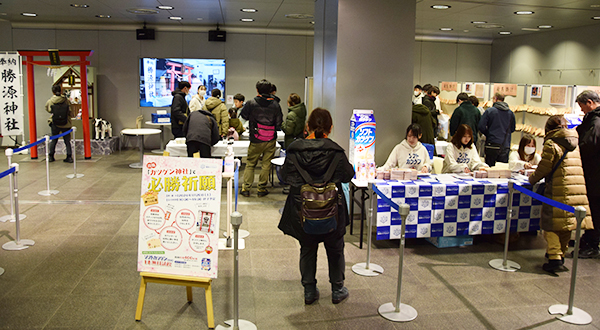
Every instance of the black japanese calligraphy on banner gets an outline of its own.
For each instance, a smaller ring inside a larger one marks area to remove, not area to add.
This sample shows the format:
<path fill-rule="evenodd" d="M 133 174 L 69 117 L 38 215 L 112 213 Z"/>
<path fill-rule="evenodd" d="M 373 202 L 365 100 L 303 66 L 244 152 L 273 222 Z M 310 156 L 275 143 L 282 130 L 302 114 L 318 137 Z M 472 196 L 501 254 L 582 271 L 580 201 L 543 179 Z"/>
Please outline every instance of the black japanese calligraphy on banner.
<path fill-rule="evenodd" d="M 23 101 L 22 86 L 21 61 L 20 56 L 16 54 L 0 54 L 0 104 L 1 108 L 0 115 L 0 131 L 3 136 L 11 136 L 23 134 L 24 123 L 23 114 Z"/>

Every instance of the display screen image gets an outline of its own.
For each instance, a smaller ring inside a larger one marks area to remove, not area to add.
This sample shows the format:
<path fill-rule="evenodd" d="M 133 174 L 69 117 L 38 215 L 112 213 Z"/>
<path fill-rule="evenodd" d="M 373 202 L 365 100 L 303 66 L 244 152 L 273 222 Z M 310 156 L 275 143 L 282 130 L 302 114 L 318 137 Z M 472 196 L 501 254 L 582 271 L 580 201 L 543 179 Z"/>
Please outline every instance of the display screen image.
<path fill-rule="evenodd" d="M 173 98 L 172 93 L 178 86 L 180 81 L 188 81 L 191 85 L 190 91 L 186 99 L 189 102 L 192 96 L 196 94 L 199 86 L 203 85 L 207 87 L 207 94 L 205 98 L 209 97 L 212 90 L 216 88 L 221 90 L 221 96 L 225 95 L 225 59 L 192 59 L 170 58 L 140 58 L 140 107 L 170 107 Z"/>

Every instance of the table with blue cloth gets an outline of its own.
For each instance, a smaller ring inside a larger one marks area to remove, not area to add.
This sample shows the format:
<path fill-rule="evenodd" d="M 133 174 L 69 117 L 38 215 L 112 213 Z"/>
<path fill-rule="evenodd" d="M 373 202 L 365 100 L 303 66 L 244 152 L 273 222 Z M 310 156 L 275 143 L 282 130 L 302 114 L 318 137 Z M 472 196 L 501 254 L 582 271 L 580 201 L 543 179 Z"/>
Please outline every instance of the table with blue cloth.
<path fill-rule="evenodd" d="M 410 181 L 388 181 L 375 183 L 376 187 L 396 204 L 405 203 L 410 204 L 410 212 L 406 221 L 405 238 L 420 238 L 450 236 L 493 234 L 504 233 L 509 202 L 508 185 L 508 179 L 480 179 L 458 178 L 454 181 L 437 181 L 434 175 L 429 178 Z M 542 203 L 524 194 L 515 191 L 513 195 L 513 209 L 511 225 L 511 231 L 522 232 L 538 230 L 541 216 Z M 377 218 L 377 240 L 399 239 L 401 235 L 401 215 L 378 195 Z M 531 185 L 527 181 L 515 180 L 515 184 L 531 189 Z"/>

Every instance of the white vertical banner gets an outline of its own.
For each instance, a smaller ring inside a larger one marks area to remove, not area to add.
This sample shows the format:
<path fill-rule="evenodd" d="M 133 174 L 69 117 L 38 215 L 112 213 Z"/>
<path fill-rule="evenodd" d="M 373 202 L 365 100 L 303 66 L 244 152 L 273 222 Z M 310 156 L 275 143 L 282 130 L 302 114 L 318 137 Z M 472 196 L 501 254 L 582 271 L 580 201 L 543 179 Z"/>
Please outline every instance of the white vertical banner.
<path fill-rule="evenodd" d="M 222 159 L 181 158 L 157 156 L 144 156 L 142 179 L 138 245 L 138 271 L 213 278 L 217 278 L 218 262 L 218 248 L 222 171 Z"/>
<path fill-rule="evenodd" d="M 153 101 L 157 97 L 156 92 L 156 59 L 152 58 L 144 58 L 143 61 L 144 78 L 145 94 L 145 99 L 149 102 Z"/>
<path fill-rule="evenodd" d="M 1 127 L 0 131 L 3 136 L 9 136 L 22 135 L 24 126 L 23 107 L 22 79 L 21 68 L 21 57 L 17 54 L 0 54 L 0 102 L 1 108 L 0 115 Z"/>

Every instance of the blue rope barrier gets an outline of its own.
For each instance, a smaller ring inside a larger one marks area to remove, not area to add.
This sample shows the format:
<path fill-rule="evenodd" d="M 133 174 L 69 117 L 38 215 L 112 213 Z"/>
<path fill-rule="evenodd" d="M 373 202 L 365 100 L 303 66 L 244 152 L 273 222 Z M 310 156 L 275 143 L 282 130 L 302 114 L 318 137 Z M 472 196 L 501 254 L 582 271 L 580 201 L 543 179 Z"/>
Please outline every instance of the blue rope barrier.
<path fill-rule="evenodd" d="M 0 178 L 2 178 L 6 176 L 15 172 L 15 168 L 13 167 L 5 171 L 0 173 Z"/>
<path fill-rule="evenodd" d="M 399 206 L 389 198 L 382 193 L 375 185 L 372 185 L 373 190 L 378 196 L 382 198 L 382 200 L 389 204 L 390 206 L 398 212 L 399 212 Z"/>
<path fill-rule="evenodd" d="M 44 142 L 45 142 L 45 137 L 35 142 L 25 146 L 20 147 L 16 149 L 13 149 L 13 153 L 17 153 L 24 150 L 28 149 L 32 147 L 40 144 Z"/>
<path fill-rule="evenodd" d="M 57 135 L 51 136 L 50 139 L 51 140 L 57 139 L 66 135 L 70 134 L 73 130 L 73 128 L 71 128 L 71 129 L 67 131 Z"/>
<path fill-rule="evenodd" d="M 549 205 L 563 210 L 571 213 L 575 213 L 575 207 L 571 206 L 558 202 L 527 189 L 515 183 L 513 186 L 518 191 Z"/>
<path fill-rule="evenodd" d="M 238 201 L 238 197 L 239 193 L 238 189 L 239 185 L 239 169 L 240 165 L 237 165 L 235 170 L 234 177 L 234 181 L 235 199 L 235 209 L 233 210 L 237 211 Z"/>

